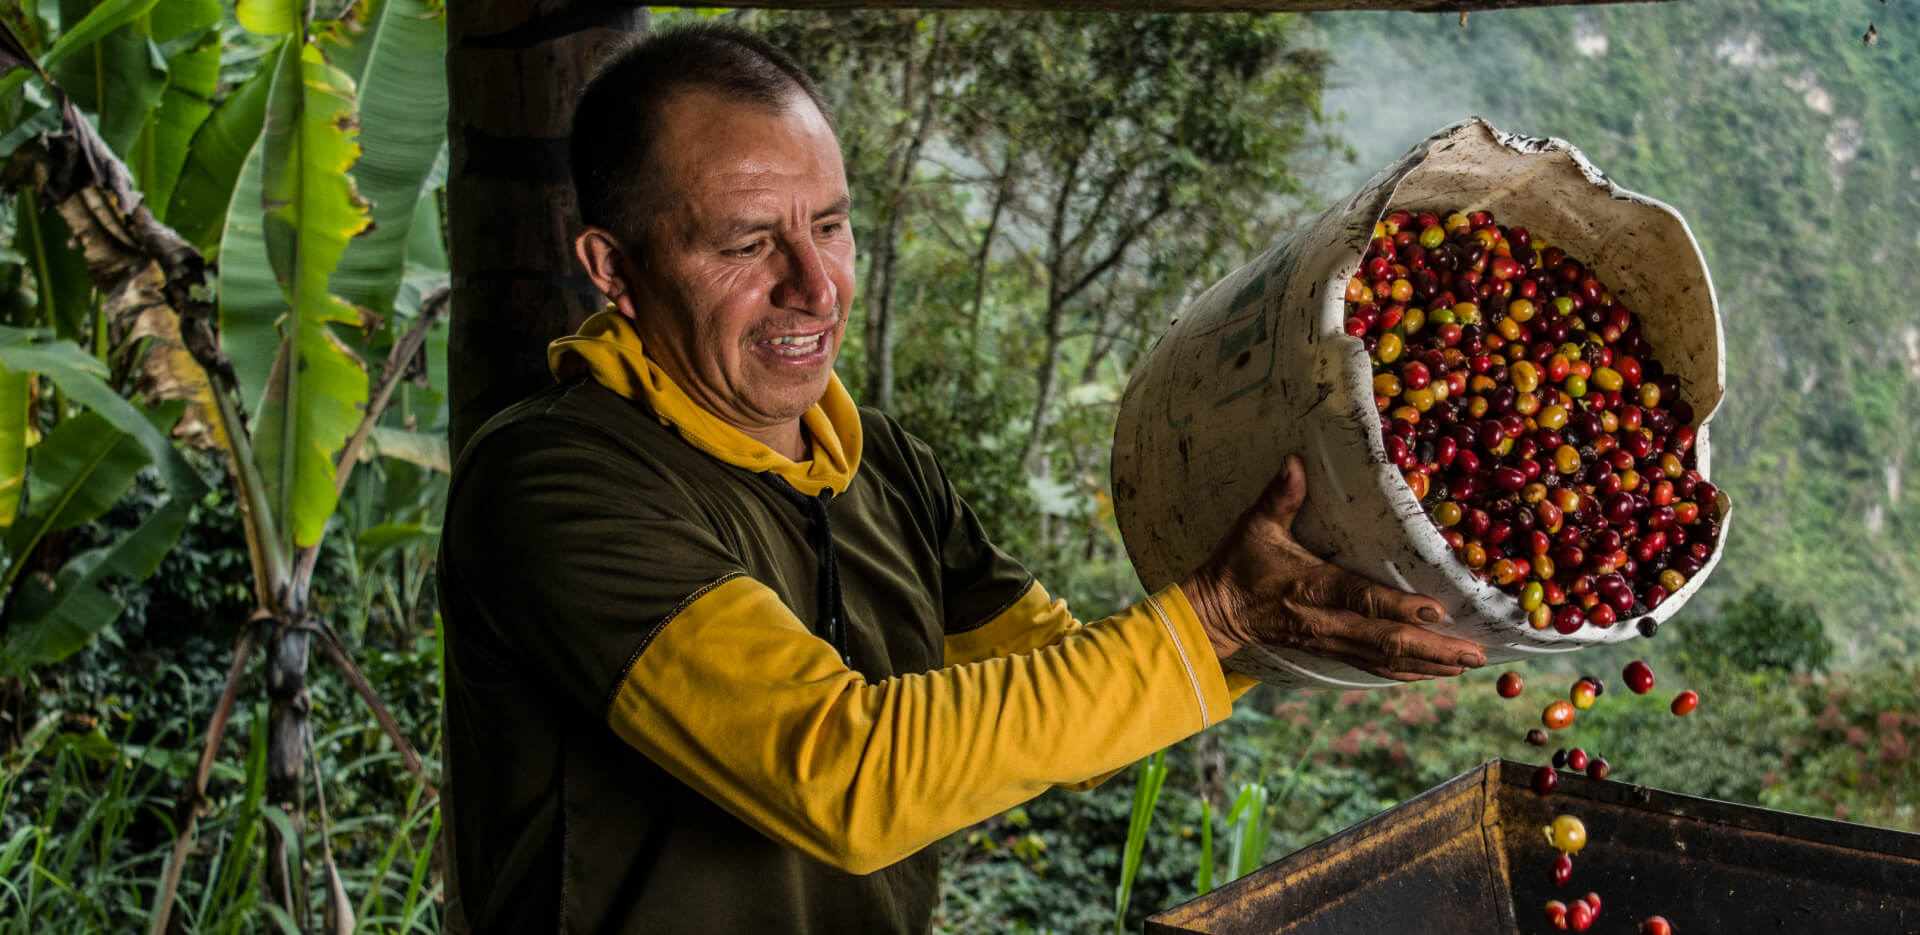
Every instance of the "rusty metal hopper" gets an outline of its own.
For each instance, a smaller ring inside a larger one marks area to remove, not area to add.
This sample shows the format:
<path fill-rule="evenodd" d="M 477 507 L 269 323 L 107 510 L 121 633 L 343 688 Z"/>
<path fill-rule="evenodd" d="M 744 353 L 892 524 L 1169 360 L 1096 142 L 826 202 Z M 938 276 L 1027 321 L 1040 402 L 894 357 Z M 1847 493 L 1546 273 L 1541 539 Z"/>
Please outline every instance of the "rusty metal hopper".
<path fill-rule="evenodd" d="M 1603 910 L 1591 933 L 1633 933 L 1643 916 L 1663 914 L 1680 934 L 1773 932 L 1920 935 L 1920 835 L 1801 816 L 1563 773 L 1556 794 L 1542 799 L 1527 786 L 1534 766 L 1496 759 L 1213 892 L 1147 919 L 1147 934 L 1202 933 L 1209 935 L 1355 935 L 1375 932 L 1426 935 L 1553 932 L 1541 909 L 1549 899 L 1573 900 L 1592 890 L 1603 898 Z M 1579 816 L 1589 829 L 1590 843 L 1576 858 L 1572 882 L 1558 887 L 1549 879 L 1553 854 L 1540 829 L 1562 811 Z"/>

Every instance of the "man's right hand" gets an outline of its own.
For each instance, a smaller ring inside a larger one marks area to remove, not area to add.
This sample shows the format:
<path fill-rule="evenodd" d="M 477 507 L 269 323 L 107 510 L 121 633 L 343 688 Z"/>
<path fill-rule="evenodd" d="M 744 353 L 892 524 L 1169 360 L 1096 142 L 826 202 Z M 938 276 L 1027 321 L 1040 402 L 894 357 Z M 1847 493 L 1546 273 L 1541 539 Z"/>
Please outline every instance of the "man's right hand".
<path fill-rule="evenodd" d="M 1384 677 L 1404 681 L 1456 675 L 1485 663 L 1484 651 L 1476 644 L 1425 629 L 1443 619 L 1445 610 L 1433 599 L 1386 587 L 1338 568 L 1312 554 L 1295 540 L 1290 528 L 1306 496 L 1304 468 L 1297 456 L 1290 456 L 1282 470 L 1219 543 L 1210 558 L 1180 583 L 1222 661 L 1244 646 L 1257 643 L 1323 656 Z"/>

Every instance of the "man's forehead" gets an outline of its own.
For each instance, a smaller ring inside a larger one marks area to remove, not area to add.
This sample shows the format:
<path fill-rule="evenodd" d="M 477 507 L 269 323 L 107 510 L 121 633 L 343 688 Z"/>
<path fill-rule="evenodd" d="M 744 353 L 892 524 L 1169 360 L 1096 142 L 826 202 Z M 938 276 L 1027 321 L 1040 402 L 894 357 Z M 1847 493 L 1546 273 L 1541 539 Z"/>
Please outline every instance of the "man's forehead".
<path fill-rule="evenodd" d="M 667 103 L 661 143 L 666 181 L 685 207 L 705 215 L 724 206 L 707 202 L 717 200 L 743 208 L 764 202 L 767 209 L 784 209 L 796 195 L 818 202 L 818 209 L 846 199 L 846 186 L 840 149 L 830 127 L 808 97 L 796 90 L 792 107 L 777 110 L 753 101 L 733 100 L 716 94 L 689 92 Z"/>

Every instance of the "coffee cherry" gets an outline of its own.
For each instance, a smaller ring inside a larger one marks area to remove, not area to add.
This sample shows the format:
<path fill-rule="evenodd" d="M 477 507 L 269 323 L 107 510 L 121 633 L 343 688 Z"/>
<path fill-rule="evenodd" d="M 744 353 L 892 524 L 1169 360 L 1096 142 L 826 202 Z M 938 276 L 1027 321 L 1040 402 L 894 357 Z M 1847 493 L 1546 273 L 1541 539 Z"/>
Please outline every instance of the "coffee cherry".
<path fill-rule="evenodd" d="M 1548 737 L 1546 732 L 1540 728 L 1531 728 L 1524 737 L 1526 743 L 1533 746 L 1543 746 L 1547 743 Z"/>
<path fill-rule="evenodd" d="M 1347 286 L 1344 326 L 1371 353 L 1385 450 L 1459 559 L 1481 578 L 1516 596 L 1530 627 L 1573 634 L 1590 625 L 1603 628 L 1657 606 L 1703 570 L 1718 540 L 1716 491 L 1691 466 L 1698 430 L 1677 378 L 1662 366 L 1635 315 L 1592 269 L 1555 246 L 1535 251 L 1531 234 L 1499 225 L 1489 212 L 1393 212 L 1380 222 Z"/>
<path fill-rule="evenodd" d="M 1569 752 L 1566 748 L 1558 748 L 1553 754 L 1551 760 L 1553 767 L 1557 769 L 1565 768 L 1567 765 L 1567 760 Z"/>
<path fill-rule="evenodd" d="M 1517 673 L 1509 671 L 1502 674 L 1497 681 L 1496 688 L 1499 695 L 1504 698 L 1513 698 L 1521 694 L 1523 687 L 1523 681 Z"/>
<path fill-rule="evenodd" d="M 1610 765 L 1605 758 L 1596 756 L 1589 761 L 1586 768 L 1587 775 L 1594 780 L 1606 780 L 1610 773 Z"/>
<path fill-rule="evenodd" d="M 1697 706 L 1699 698 L 1696 692 L 1688 689 L 1678 694 L 1673 700 L 1671 704 L 1672 713 L 1676 715 L 1684 715 L 1692 711 Z"/>
<path fill-rule="evenodd" d="M 1582 679 L 1575 682 L 1569 692 L 1570 700 L 1574 707 L 1584 710 L 1592 707 L 1597 696 L 1597 691 L 1595 683 Z"/>
<path fill-rule="evenodd" d="M 1591 906 L 1583 901 L 1576 901 L 1569 906 L 1567 914 L 1567 921 L 1568 927 L 1575 931 L 1585 931 L 1591 926 L 1594 920 L 1595 913 Z"/>
<path fill-rule="evenodd" d="M 1548 843 L 1557 850 L 1567 855 L 1578 853 L 1587 843 L 1587 832 L 1584 823 L 1577 817 L 1567 814 L 1560 814 L 1542 829 Z"/>
<path fill-rule="evenodd" d="M 1547 706 L 1542 712 L 1542 723 L 1547 729 L 1557 731 L 1570 726 L 1574 719 L 1575 713 L 1574 705 L 1565 700 L 1556 700 Z M 1676 713 L 1685 713 L 1677 710 L 1679 700 L 1676 700 Z"/>
<path fill-rule="evenodd" d="M 1591 909 L 1596 919 L 1601 909 L 1601 900 L 1597 893 L 1590 891 L 1580 900 L 1587 904 Z"/>
<path fill-rule="evenodd" d="M 1556 900 L 1550 900 L 1545 904 L 1544 911 L 1548 921 L 1555 929 L 1564 930 L 1568 928 L 1568 918 L 1569 907 L 1563 902 Z"/>
<path fill-rule="evenodd" d="M 1570 881 L 1573 869 L 1573 862 L 1569 855 L 1562 853 L 1555 858 L 1552 871 L 1552 880 L 1557 885 L 1563 885 Z"/>
<path fill-rule="evenodd" d="M 1661 916 L 1650 916 L 1641 922 L 1639 929 L 1640 935 L 1672 935 L 1672 928 L 1668 920 Z"/>
<path fill-rule="evenodd" d="M 1536 768 L 1531 778 L 1531 788 L 1537 795 L 1544 796 L 1551 795 L 1557 786 L 1558 779 L 1556 770 L 1550 766 L 1543 765 Z"/>
<path fill-rule="evenodd" d="M 1566 767 L 1577 772 L 1585 770 L 1588 764 L 1588 755 L 1582 748 L 1574 748 L 1567 752 Z"/>
<path fill-rule="evenodd" d="M 1633 660 L 1622 671 L 1623 680 L 1632 691 L 1637 694 L 1645 694 L 1654 686 L 1655 680 L 1652 670 L 1643 660 Z"/>

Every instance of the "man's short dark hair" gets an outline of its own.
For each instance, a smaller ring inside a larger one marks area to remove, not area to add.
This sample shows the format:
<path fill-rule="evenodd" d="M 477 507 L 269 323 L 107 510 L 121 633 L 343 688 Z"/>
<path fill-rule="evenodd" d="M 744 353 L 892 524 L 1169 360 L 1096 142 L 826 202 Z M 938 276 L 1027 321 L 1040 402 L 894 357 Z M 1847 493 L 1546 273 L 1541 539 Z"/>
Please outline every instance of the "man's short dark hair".
<path fill-rule="evenodd" d="M 642 243 L 648 218 L 660 201 L 661 178 L 655 154 L 664 103 L 678 93 L 701 90 L 777 112 L 786 110 L 792 93 L 804 93 L 826 118 L 825 101 L 810 77 L 784 53 L 753 34 L 733 26 L 709 23 L 672 29 L 655 34 L 615 54 L 591 80 L 575 111 L 569 140 L 569 163 L 583 222 L 609 231 L 629 249 Z"/>

